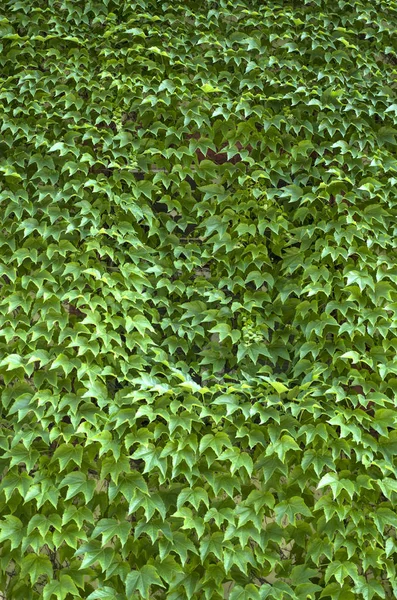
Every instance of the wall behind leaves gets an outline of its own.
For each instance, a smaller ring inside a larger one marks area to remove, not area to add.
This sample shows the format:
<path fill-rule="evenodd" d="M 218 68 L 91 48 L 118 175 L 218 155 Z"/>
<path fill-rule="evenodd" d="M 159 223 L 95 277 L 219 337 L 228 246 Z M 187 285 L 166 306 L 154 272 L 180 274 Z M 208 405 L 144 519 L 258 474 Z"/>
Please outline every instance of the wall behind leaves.
<path fill-rule="evenodd" d="M 397 510 L 397 263 L 397 98 L 397 2 L 380 0 L 298 1 L 7 0 L 0 7 L 0 221 L 0 409 L 0 597 L 7 600 L 131 600 L 135 598 L 262 600 L 351 599 L 396 598 Z"/>

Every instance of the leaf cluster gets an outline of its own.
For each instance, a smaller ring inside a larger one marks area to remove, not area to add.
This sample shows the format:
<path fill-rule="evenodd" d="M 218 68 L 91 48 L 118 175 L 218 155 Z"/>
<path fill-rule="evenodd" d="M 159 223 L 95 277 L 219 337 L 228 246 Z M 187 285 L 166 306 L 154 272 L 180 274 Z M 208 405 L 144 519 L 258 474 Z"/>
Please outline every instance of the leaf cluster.
<path fill-rule="evenodd" d="M 214 0 L 4 0 L 0 8 L 0 595 L 7 600 L 132 600 L 136 598 L 178 600 L 370 600 L 396 598 L 397 510 L 397 287 L 396 246 L 397 186 L 396 50 L 397 10 L 396 0 L 276 0 L 271 2 Z"/>

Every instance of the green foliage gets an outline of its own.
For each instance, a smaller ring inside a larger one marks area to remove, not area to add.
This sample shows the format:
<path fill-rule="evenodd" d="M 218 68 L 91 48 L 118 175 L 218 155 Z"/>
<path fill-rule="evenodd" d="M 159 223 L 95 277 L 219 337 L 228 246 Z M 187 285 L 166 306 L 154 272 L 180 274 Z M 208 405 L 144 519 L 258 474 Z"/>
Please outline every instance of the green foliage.
<path fill-rule="evenodd" d="M 397 511 L 397 270 L 396 229 L 397 207 L 396 2 L 356 0 L 199 1 L 109 0 L 5 0 L 0 7 L 0 149 L 0 380 L 0 596 L 8 600 L 131 600 L 135 598 L 262 600 L 367 600 L 396 597 Z"/>

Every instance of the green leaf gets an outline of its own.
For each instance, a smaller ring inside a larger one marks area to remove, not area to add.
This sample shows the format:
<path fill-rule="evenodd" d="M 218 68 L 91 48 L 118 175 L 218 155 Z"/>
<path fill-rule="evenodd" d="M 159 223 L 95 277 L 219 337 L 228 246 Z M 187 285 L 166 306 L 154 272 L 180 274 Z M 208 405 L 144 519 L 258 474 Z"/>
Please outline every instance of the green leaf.
<path fill-rule="evenodd" d="M 201 503 L 208 507 L 209 505 L 209 501 L 207 492 L 201 487 L 193 488 L 193 489 L 189 488 L 184 489 L 179 493 L 177 501 L 177 510 L 179 511 L 181 507 L 187 502 L 188 502 L 198 511 Z"/>
<path fill-rule="evenodd" d="M 66 500 L 73 498 L 78 494 L 82 494 L 86 502 L 89 502 L 92 498 L 94 493 L 95 487 L 95 481 L 91 479 L 87 479 L 86 473 L 78 472 L 72 472 L 65 476 L 61 482 L 60 488 L 67 486 L 68 488 L 66 496 Z"/>
<path fill-rule="evenodd" d="M 17 548 L 20 544 L 24 535 L 24 527 L 22 522 L 19 518 L 12 515 L 7 515 L 0 524 L 0 543 L 4 542 L 9 540 L 11 544 L 11 550 Z"/>
<path fill-rule="evenodd" d="M 388 527 L 392 526 L 397 528 L 397 514 L 389 508 L 384 507 L 384 508 L 381 507 L 376 509 L 376 511 L 372 514 L 374 522 L 377 528 L 381 535 L 383 535 L 384 530 L 386 526 Z"/>
<path fill-rule="evenodd" d="M 93 591 L 87 598 L 87 600 L 121 600 L 121 596 L 113 588 L 108 586 L 104 586 Z"/>
<path fill-rule="evenodd" d="M 113 562 L 115 552 L 112 547 L 103 547 L 99 541 L 93 540 L 89 540 L 88 542 L 81 545 L 76 551 L 74 555 L 77 557 L 83 555 L 83 559 L 80 565 L 80 569 L 85 569 L 98 562 L 103 570 L 107 570 Z"/>
<path fill-rule="evenodd" d="M 29 553 L 22 559 L 21 566 L 21 577 L 28 575 L 31 583 L 33 585 L 37 582 L 38 578 L 42 575 L 47 575 L 50 580 L 53 574 L 53 570 L 51 562 L 48 556 L 41 554 Z"/>
<path fill-rule="evenodd" d="M 141 569 L 130 571 L 127 576 L 125 586 L 127 596 L 130 597 L 137 589 L 144 598 L 149 598 L 150 587 L 153 585 L 164 587 L 155 567 L 148 565 L 144 565 Z"/>
<path fill-rule="evenodd" d="M 81 446 L 69 444 L 61 444 L 56 450 L 53 456 L 53 460 L 59 460 L 60 471 L 63 471 L 70 461 L 73 461 L 77 466 L 81 467 L 81 464 L 83 456 L 83 449 Z"/>
<path fill-rule="evenodd" d="M 126 543 L 130 532 L 130 524 L 127 522 L 122 522 L 120 523 L 113 519 L 101 519 L 96 526 L 92 534 L 92 538 L 94 538 L 101 534 L 102 536 L 102 544 L 107 544 L 115 535 L 119 538 L 123 547 Z"/>
<path fill-rule="evenodd" d="M 151 199 L 154 188 L 155 189 L 153 185 L 150 181 L 146 180 L 145 181 L 141 181 L 137 183 L 136 192 L 137 190 L 137 196 L 141 195 L 142 194 L 146 197 L 150 199 Z"/>
<path fill-rule="evenodd" d="M 43 589 L 43 600 L 50 600 L 54 595 L 59 600 L 64 600 L 68 594 L 79 597 L 80 595 L 75 584 L 70 576 L 65 574 L 61 574 L 59 580 L 60 581 L 55 580 L 51 582 L 47 583 Z"/>
<path fill-rule="evenodd" d="M 343 585 L 344 580 L 349 577 L 355 582 L 358 576 L 357 567 L 354 563 L 347 561 L 342 562 L 338 561 L 333 561 L 327 568 L 325 574 L 325 581 L 327 584 L 331 577 L 334 577 L 339 584 Z"/>
<path fill-rule="evenodd" d="M 288 523 L 295 525 L 296 523 L 296 515 L 300 514 L 307 517 L 311 517 L 312 513 L 305 503 L 303 499 L 297 496 L 294 496 L 285 500 L 284 500 L 275 506 L 275 520 L 280 526 L 283 521 L 286 517 L 288 519 Z"/>
<path fill-rule="evenodd" d="M 212 86 L 211 84 L 207 83 L 201 86 L 201 88 L 204 93 L 212 93 L 221 91 L 220 88 Z"/>
<path fill-rule="evenodd" d="M 319 598 L 326 597 L 330 597 L 334 600 L 355 600 L 355 595 L 349 588 L 345 586 L 341 587 L 339 584 L 334 582 L 324 587 L 324 588 Z"/>
<path fill-rule="evenodd" d="M 381 583 L 373 579 L 366 581 L 364 577 L 359 577 L 354 589 L 355 592 L 361 594 L 365 600 L 372 600 L 373 596 L 378 596 L 381 598 L 386 598 L 386 593 L 384 588 Z"/>
<path fill-rule="evenodd" d="M 219 560 L 221 560 L 223 549 L 223 532 L 215 532 L 210 536 L 202 540 L 200 544 L 200 558 L 202 563 L 208 555 L 212 554 Z"/>

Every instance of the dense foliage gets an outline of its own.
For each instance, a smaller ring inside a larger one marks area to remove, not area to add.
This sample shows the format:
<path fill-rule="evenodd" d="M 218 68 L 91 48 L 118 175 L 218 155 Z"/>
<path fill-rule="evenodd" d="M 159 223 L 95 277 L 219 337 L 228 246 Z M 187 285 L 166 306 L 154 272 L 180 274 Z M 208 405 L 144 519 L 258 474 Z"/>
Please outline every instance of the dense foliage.
<path fill-rule="evenodd" d="M 7 600 L 55 599 L 130 600 L 134 598 L 275 600 L 396 598 L 397 592 L 397 363 L 397 170 L 396 147 L 397 3 L 393 0 L 302 1 L 6 0 L 1 4 L 0 254 L 0 375 L 1 379 L 0 452 L 0 591 Z"/>

